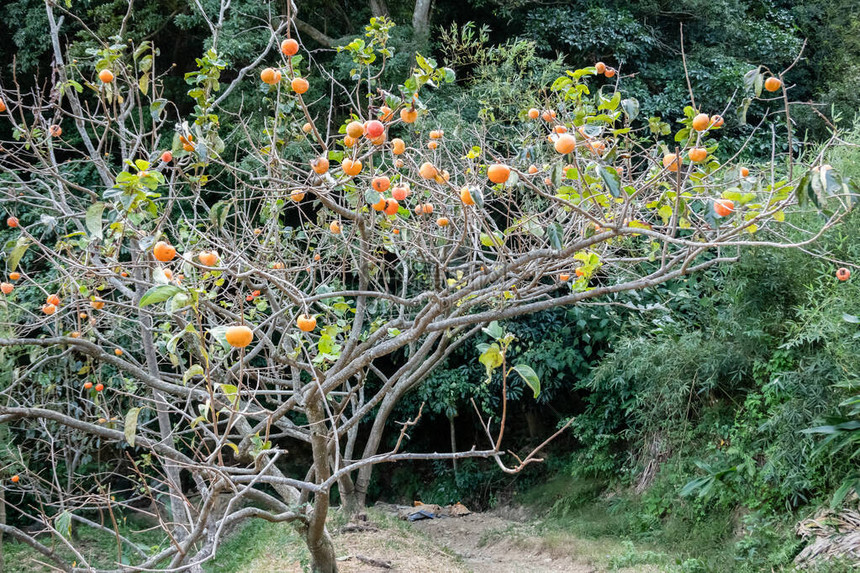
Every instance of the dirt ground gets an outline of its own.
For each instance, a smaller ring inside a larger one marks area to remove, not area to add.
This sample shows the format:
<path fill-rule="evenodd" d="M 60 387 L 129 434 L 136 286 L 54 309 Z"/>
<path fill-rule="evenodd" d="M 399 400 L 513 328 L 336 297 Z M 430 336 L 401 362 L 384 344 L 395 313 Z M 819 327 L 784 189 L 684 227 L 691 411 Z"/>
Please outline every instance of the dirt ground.
<path fill-rule="evenodd" d="M 516 520 L 516 516 L 508 516 L 492 513 L 480 513 L 461 517 L 449 517 L 391 524 L 375 532 L 343 533 L 337 536 L 336 543 L 347 555 L 341 558 L 340 569 L 347 573 L 381 573 L 385 571 L 411 573 L 589 573 L 597 571 L 592 566 L 571 559 L 566 551 L 554 551 L 526 525 Z M 368 559 L 378 561 L 371 564 Z"/>

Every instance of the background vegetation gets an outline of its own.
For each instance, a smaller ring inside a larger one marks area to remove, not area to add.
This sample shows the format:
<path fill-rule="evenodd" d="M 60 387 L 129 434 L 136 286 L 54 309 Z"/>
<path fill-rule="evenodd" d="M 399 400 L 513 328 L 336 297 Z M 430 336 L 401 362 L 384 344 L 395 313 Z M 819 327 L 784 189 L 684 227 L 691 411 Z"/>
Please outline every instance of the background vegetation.
<path fill-rule="evenodd" d="M 787 567 L 802 546 L 792 526 L 822 505 L 856 503 L 845 495 L 855 479 L 859 413 L 852 408 L 860 379 L 860 291 L 855 280 L 838 284 L 833 275 L 836 262 L 849 266 L 860 259 L 860 228 L 856 214 L 813 248 L 827 260 L 799 251 L 746 250 L 732 270 L 717 269 L 644 295 L 630 295 L 602 304 L 540 313 L 507 325 L 517 337 L 512 358 L 534 365 L 545 387 L 538 402 L 516 385 L 512 390 L 518 415 L 510 434 L 519 449 L 532 447 L 551 429 L 575 415 L 572 431 L 553 445 L 546 463 L 512 479 L 484 462 L 414 464 L 376 473 L 372 497 L 395 501 L 453 502 L 485 508 L 517 498 L 551 512 L 546 527 L 574 529 L 585 535 L 623 535 L 636 544 L 672 546 L 688 571 L 758 571 Z M 704 0 L 540 3 L 523 0 L 437 0 L 431 15 L 430 53 L 457 71 L 458 82 L 434 91 L 432 106 L 450 111 L 434 118 L 439 127 L 455 135 L 460 122 L 482 122 L 526 109 L 541 96 L 535 90 L 564 69 L 603 60 L 628 74 L 627 89 L 641 102 L 642 114 L 673 123 L 690 100 L 680 51 L 682 24 L 686 62 L 698 106 L 720 111 L 735 99 L 744 74 L 759 61 L 782 70 L 805 48 L 791 75 L 795 99 L 817 102 L 798 117 L 799 151 L 811 154 L 836 126 L 850 143 L 860 144 L 860 124 L 851 124 L 860 105 L 860 17 L 852 0 L 762 1 Z M 411 435 L 414 444 L 446 451 L 452 430 L 461 447 L 479 439 L 472 403 L 490 410 L 499 394 L 495 384 L 482 385 L 483 368 L 476 360 L 478 339 L 457 352 L 393 419 L 406 419 L 427 402 L 422 430 Z M 9 0 L 0 7 L 0 45 L 1 79 L 7 86 L 14 75 L 29 90 L 52 67 L 41 0 Z M 157 0 L 139 5 L 133 28 L 138 40 L 151 39 L 164 57 L 175 63 L 175 100 L 189 102 L 183 77 L 205 47 L 206 29 L 184 2 Z M 326 38 L 346 41 L 360 34 L 374 3 L 299 1 L 300 16 Z M 420 41 L 410 26 L 415 3 L 390 0 L 386 6 L 395 21 L 395 55 L 386 73 L 402 78 Z M 70 29 L 116 30 L 126 9 L 122 0 L 74 0 L 85 21 L 68 23 Z M 266 38 L 262 35 L 224 36 L 220 54 L 236 69 L 248 64 Z M 730 114 L 719 153 L 737 151 L 759 117 L 779 110 L 763 104 L 750 110 L 746 123 Z M 844 148 L 827 159 L 846 175 L 860 178 L 860 150 Z M 770 146 L 771 134 L 765 131 L 741 152 L 753 170 Z M 266 18 L 255 0 L 233 0 L 234 18 Z M 342 78 L 348 78 L 351 62 L 343 54 L 319 52 Z M 659 557 L 640 551 L 618 566 Z M 260 98 L 251 88 L 232 97 Z M 29 464 L 40 463 L 35 449 Z"/>

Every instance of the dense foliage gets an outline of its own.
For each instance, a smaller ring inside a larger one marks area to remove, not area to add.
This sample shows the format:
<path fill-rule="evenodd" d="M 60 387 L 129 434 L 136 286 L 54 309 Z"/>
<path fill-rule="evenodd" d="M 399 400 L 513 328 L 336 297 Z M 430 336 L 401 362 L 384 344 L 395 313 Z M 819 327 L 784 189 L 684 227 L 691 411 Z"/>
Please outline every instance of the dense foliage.
<path fill-rule="evenodd" d="M 689 571 L 722 570 L 721 559 L 730 554 L 749 572 L 788 566 L 802 546 L 792 525 L 821 505 L 844 505 L 858 476 L 853 457 L 859 450 L 857 279 L 842 283 L 833 278 L 838 265 L 852 268 L 860 253 L 856 214 L 803 251 L 740 247 L 736 266 L 719 267 L 639 293 L 621 294 L 567 308 L 553 308 L 503 323 L 513 337 L 504 359 L 533 366 L 542 388 L 537 398 L 524 377 L 506 379 L 509 448 L 523 457 L 563 423 L 572 427 L 549 447 L 546 462 L 511 478 L 489 462 L 470 460 L 411 463 L 375 474 L 368 497 L 491 506 L 558 474 L 588 485 L 586 495 L 574 487 L 560 494 L 552 514 L 563 517 L 610 492 L 624 491 L 608 505 L 626 519 L 618 531 L 634 540 L 666 542 L 689 526 L 703 532 L 698 547 L 685 547 Z M 636 110 L 614 104 L 619 118 L 638 119 L 638 143 L 667 151 L 689 140 L 692 90 L 697 108 L 726 114 L 726 128 L 708 135 L 709 165 L 738 156 L 766 184 L 784 174 L 766 169 L 772 153 L 785 154 L 783 100 L 754 96 L 743 78 L 763 62 L 776 73 L 799 58 L 790 75 L 792 100 L 821 102 L 816 108 L 796 107 L 793 154 L 813 163 L 829 162 L 844 176 L 859 178 L 858 128 L 849 124 L 860 103 L 855 86 L 860 79 L 858 28 L 852 0 L 793 2 L 570 2 L 551 5 L 521 0 L 437 1 L 428 15 L 434 33 L 422 36 L 415 2 L 378 1 L 364 3 L 299 1 L 300 31 L 311 58 L 295 63 L 309 73 L 330 73 L 333 83 L 348 85 L 379 69 L 378 86 L 394 86 L 410 74 L 416 51 L 432 54 L 457 74 L 422 94 L 421 105 L 437 111 L 416 130 L 444 129 L 446 144 L 467 154 L 478 133 L 494 152 L 527 166 L 543 135 L 523 131 L 528 107 L 544 107 L 555 95 L 547 89 L 561 74 L 602 60 L 619 70 L 627 97 L 636 97 Z M 211 121 L 212 86 L 227 85 L 265 49 L 278 22 L 277 3 L 234 0 L 214 53 L 210 31 L 191 3 L 160 0 L 136 5 L 132 24 L 126 21 L 127 2 L 76 0 L 55 7 L 65 14 L 64 39 L 81 63 L 79 79 L 91 75 L 95 34 L 107 38 L 125 25 L 133 46 L 148 46 L 166 74 L 159 79 L 172 118 L 188 117 L 199 136 L 220 120 L 215 133 L 264 133 L 286 163 L 305 164 L 311 146 L 300 131 L 302 108 L 254 82 L 243 84 L 221 102 L 231 113 Z M 413 451 L 456 451 L 486 441 L 478 417 L 499 414 L 503 370 L 489 371 L 478 357 L 500 339 L 486 332 L 452 350 L 445 363 L 381 416 L 382 451 L 399 445 L 401 422 L 422 415 L 422 431 L 407 436 Z M 27 435 L 17 443 L 1 434 L 6 474 L 56 467 L 61 479 L 84 473 L 109 481 L 128 468 L 116 445 L 51 426 L 59 445 Z M 39 99 L 54 65 L 43 1 L 11 0 L 0 7 L 0 32 L 13 41 L 0 47 L 0 79 L 7 90 L 14 82 Z M 60 397 L 70 417 L 98 416 L 109 425 L 137 405 L 141 386 L 112 365 L 97 369 L 91 359 L 70 354 L 67 360 L 32 369 L 35 402 L 55 391 L 57 379 L 103 380 L 123 391 L 111 402 L 78 406 L 70 393 Z M 328 109 L 333 138 L 352 110 L 351 98 L 314 82 L 306 97 L 318 109 Z M 21 260 L 39 271 L 44 292 L 21 290 L 15 295 L 21 307 L 38 307 L 64 272 L 31 252 Z M 264 163 L 241 138 L 225 137 L 218 151 L 235 158 L 233 176 L 250 188 L 246 175 Z M 386 376 L 410 358 L 411 347 L 388 357 L 361 383 L 382 396 Z M 306 216 L 274 202 L 263 207 L 261 222 L 297 230 Z M 364 26 L 369 17 L 386 13 L 397 23 L 385 45 L 374 45 Z M 80 162 L 63 174 L 82 188 L 101 186 L 95 165 Z M 228 184 L 193 184 L 208 212 L 229 192 Z M 49 359 L 31 350 L 29 355 L 0 353 L 0 372 Z M 25 226 L 45 224 L 44 212 L 30 204 L 16 211 Z M 214 246 L 179 224 L 173 234 L 190 248 Z M 134 347 L 137 338 L 118 325 L 106 337 L 119 348 Z M 301 476 L 307 469 L 311 453 L 300 448 L 284 473 Z M 787 220 L 802 229 L 822 224 L 818 214 L 798 213 Z M 166 356 L 176 337 L 165 321 L 155 339 Z M 261 252 L 258 267 L 290 252 L 285 242 Z M 591 84 L 596 101 L 615 90 L 614 82 L 602 77 Z M 344 323 L 344 300 L 324 300 L 329 316 Z M 182 142 L 170 133 L 153 142 L 183 155 Z M 757 237 L 788 242 L 808 235 L 765 231 Z M 250 305 L 250 319 L 266 316 L 268 304 L 261 300 Z M 822 151 L 828 137 L 847 138 L 850 146 Z M 326 331 L 333 353 L 346 329 Z M 376 408 L 361 423 L 360 440 L 370 433 Z M 429 274 L 419 274 L 414 289 L 430 288 Z M 13 229 L 0 232 L 3 245 L 18 238 Z M 329 245 L 321 234 L 309 240 L 321 250 Z M 82 146 L 71 128 L 68 151 Z M 38 510 L 55 517 L 62 508 L 48 505 Z M 218 1 L 202 1 L 204 8 L 216 14 Z M 703 546 L 714 542 L 726 552 L 716 554 Z M 773 122 L 774 130 L 755 128 L 764 119 Z M 201 274 L 213 290 L 219 277 Z M 143 413 L 141 432 L 155 420 Z M 32 505 L 41 494 L 15 500 Z M 0 126 L 4 139 L 21 138 Z M 222 254 L 237 245 L 219 242 Z M 103 290 L 80 294 L 93 299 Z M 240 122 L 238 110 L 251 110 Z"/>

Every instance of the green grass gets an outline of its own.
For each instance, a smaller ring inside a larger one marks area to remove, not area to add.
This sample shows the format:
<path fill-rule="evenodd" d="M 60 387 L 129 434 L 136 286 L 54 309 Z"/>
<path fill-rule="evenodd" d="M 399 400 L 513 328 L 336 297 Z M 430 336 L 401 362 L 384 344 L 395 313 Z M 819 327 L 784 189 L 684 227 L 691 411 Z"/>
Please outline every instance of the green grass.
<path fill-rule="evenodd" d="M 117 540 L 113 534 L 93 529 L 77 523 L 75 532 L 77 537 L 72 543 L 92 567 L 113 568 L 120 557 L 117 547 Z M 48 567 L 42 563 L 53 563 L 28 545 L 11 540 L 8 536 L 4 536 L 3 543 L 4 557 L 8 570 L 26 571 L 30 573 L 51 573 L 57 570 L 53 567 Z M 163 548 L 167 540 L 159 531 L 146 531 L 132 522 L 126 521 L 120 524 L 120 534 L 148 550 L 150 554 L 156 553 Z M 38 538 L 39 542 L 54 550 L 70 564 L 76 561 L 75 555 L 59 540 L 49 535 L 43 535 Z M 136 558 L 137 554 L 124 547 L 125 552 Z M 106 526 L 110 527 L 109 521 Z"/>

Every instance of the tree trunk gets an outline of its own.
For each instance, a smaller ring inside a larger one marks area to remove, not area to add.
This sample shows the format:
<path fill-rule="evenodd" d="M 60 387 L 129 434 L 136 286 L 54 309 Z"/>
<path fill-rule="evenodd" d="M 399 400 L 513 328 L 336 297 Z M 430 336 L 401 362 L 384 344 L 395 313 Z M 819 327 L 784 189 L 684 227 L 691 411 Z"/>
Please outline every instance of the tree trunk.
<path fill-rule="evenodd" d="M 383 16 L 388 17 L 390 14 L 387 4 L 386 0 L 370 0 L 370 6 L 371 12 L 373 16 Z"/>
<path fill-rule="evenodd" d="M 386 395 L 381 404 L 375 418 L 374 422 L 363 451 L 362 459 L 365 459 L 376 454 L 378 450 L 384 430 L 385 424 L 399 397 L 398 392 L 393 392 Z M 359 508 L 365 507 L 366 503 L 366 497 L 374 465 L 370 464 L 359 468 L 358 475 L 355 483 L 356 499 Z"/>
<path fill-rule="evenodd" d="M 423 49 L 429 40 L 430 30 L 430 16 L 432 4 L 432 0 L 416 0 L 415 6 L 412 19 L 413 33 L 415 44 L 418 49 Z"/>
<path fill-rule="evenodd" d="M 329 492 L 315 492 L 313 508 L 305 534 L 305 542 L 311 555 L 311 572 L 316 573 L 337 573 L 337 563 L 333 543 L 326 527 L 326 521 L 330 499 Z M 327 418 L 324 403 L 325 397 L 320 394 L 318 390 L 314 388 L 306 401 L 306 413 L 311 429 L 311 442 L 315 476 L 317 483 L 322 483 L 330 477 Z"/>
<path fill-rule="evenodd" d="M 453 415 L 449 416 L 450 434 L 451 449 L 452 453 L 457 453 L 456 436 L 456 431 L 454 417 Z M 456 477 L 458 469 L 457 458 L 452 459 L 454 472 Z"/>
<path fill-rule="evenodd" d="M 0 487 L 0 525 L 6 525 L 6 515 L 5 492 L 5 488 Z M 3 533 L 0 529 L 0 573 L 3 573 L 4 569 L 4 562 L 3 539 Z"/>
<path fill-rule="evenodd" d="M 306 535 L 305 542 L 311 556 L 311 573 L 337 573 L 338 569 L 336 555 L 332 539 L 327 530 L 323 528 L 323 534 L 313 541 Z"/>

